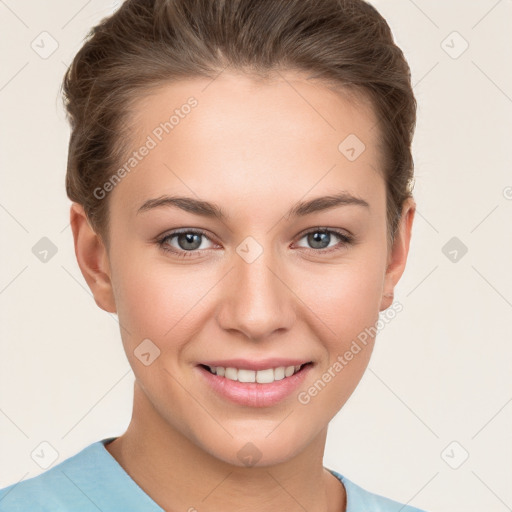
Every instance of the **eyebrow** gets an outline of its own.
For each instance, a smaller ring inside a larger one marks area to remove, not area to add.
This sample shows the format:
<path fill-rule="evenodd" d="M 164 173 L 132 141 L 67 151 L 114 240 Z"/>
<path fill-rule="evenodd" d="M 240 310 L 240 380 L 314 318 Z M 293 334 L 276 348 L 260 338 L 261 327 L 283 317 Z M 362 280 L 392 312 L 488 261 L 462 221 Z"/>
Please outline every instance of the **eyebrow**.
<path fill-rule="evenodd" d="M 176 207 L 193 214 L 210 218 L 216 218 L 222 220 L 227 220 L 227 216 L 219 205 L 208 201 L 182 196 L 168 196 L 167 195 L 145 201 L 138 210 L 136 214 L 146 211 L 162 207 Z M 285 216 L 286 218 L 295 217 L 302 217 L 317 212 L 348 205 L 355 205 L 370 209 L 368 202 L 347 192 L 342 192 L 337 194 L 319 197 L 306 201 L 300 201 L 291 207 Z"/>

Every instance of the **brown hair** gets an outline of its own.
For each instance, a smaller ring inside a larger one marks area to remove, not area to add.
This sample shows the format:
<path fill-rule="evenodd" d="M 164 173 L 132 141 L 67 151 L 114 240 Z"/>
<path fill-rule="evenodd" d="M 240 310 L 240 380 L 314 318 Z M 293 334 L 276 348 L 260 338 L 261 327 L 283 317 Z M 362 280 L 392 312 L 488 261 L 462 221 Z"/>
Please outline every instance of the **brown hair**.
<path fill-rule="evenodd" d="M 213 78 L 226 67 L 247 73 L 263 76 L 277 70 L 294 70 L 308 73 L 312 77 L 337 86 L 340 91 L 354 92 L 369 100 L 377 117 L 381 146 L 383 150 L 382 171 L 386 181 L 388 240 L 393 241 L 400 217 L 403 202 L 412 195 L 413 167 L 411 144 L 416 122 L 416 104 L 410 80 L 410 69 L 402 52 L 395 44 L 388 24 L 375 8 L 361 0 L 126 0 L 116 12 L 92 28 L 65 75 L 63 82 L 64 100 L 71 128 L 65 189 L 69 198 L 82 205 L 93 228 L 108 242 L 108 199 L 98 199 L 93 191 L 104 184 L 124 160 L 136 125 L 131 115 L 131 105 L 151 89 L 181 79 L 199 77 Z"/>

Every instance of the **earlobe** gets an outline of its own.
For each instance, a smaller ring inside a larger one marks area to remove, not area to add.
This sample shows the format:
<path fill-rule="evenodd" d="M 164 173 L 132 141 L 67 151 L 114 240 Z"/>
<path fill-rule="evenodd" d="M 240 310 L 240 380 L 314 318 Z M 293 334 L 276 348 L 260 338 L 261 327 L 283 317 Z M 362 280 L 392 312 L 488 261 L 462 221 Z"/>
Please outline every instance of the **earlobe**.
<path fill-rule="evenodd" d="M 90 225 L 84 210 L 80 204 L 73 202 L 70 211 L 70 222 L 73 234 L 75 253 L 79 267 L 94 297 L 96 304 L 102 309 L 108 312 L 116 313 L 116 308 L 113 291 L 107 251 L 101 238 L 93 229 Z"/>
<path fill-rule="evenodd" d="M 384 311 L 392 304 L 394 297 L 394 289 L 399 280 L 404 272 L 408 254 L 416 205 L 413 198 L 408 198 L 404 203 L 402 207 L 402 212 L 399 225 L 394 242 L 388 257 L 388 262 L 384 282 L 380 311 Z"/>

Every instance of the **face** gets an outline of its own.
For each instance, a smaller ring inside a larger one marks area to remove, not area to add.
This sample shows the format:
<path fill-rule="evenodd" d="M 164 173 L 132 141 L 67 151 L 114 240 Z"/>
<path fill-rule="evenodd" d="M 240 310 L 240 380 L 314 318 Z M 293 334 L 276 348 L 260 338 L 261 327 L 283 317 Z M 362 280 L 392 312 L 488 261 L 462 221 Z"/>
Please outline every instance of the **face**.
<path fill-rule="evenodd" d="M 376 120 L 370 107 L 289 72 L 267 83 L 224 72 L 215 81 L 195 79 L 161 87 L 138 102 L 134 114 L 133 150 L 138 152 L 137 161 L 109 193 L 110 239 L 104 274 L 89 280 L 99 306 L 118 314 L 125 351 L 144 396 L 168 428 L 181 434 L 202 450 L 225 462 L 241 466 L 243 450 L 257 451 L 260 465 L 280 463 L 308 448 L 351 395 L 366 369 L 375 339 L 363 334 L 377 323 L 379 312 L 390 305 L 393 287 L 402 273 L 407 251 L 411 214 L 393 249 L 387 246 L 386 189 L 381 170 Z M 296 374 L 283 378 L 279 368 L 304 365 Z M 236 382 L 226 375 L 240 379 L 277 379 L 272 383 Z M 224 376 L 211 374 L 206 366 L 230 368 Z M 164 124 L 174 112 L 173 127 Z"/>

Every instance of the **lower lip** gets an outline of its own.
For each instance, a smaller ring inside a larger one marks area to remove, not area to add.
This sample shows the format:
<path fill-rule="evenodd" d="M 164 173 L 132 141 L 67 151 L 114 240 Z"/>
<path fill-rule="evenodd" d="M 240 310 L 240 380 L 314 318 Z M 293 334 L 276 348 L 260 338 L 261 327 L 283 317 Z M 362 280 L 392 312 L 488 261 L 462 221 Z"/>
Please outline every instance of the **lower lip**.
<path fill-rule="evenodd" d="M 302 384 L 313 365 L 309 364 L 293 375 L 274 382 L 266 384 L 258 383 L 243 383 L 235 381 L 213 374 L 201 366 L 196 367 L 200 373 L 212 389 L 225 398 L 239 405 L 254 407 L 269 407 L 275 405 L 289 396 Z"/>

